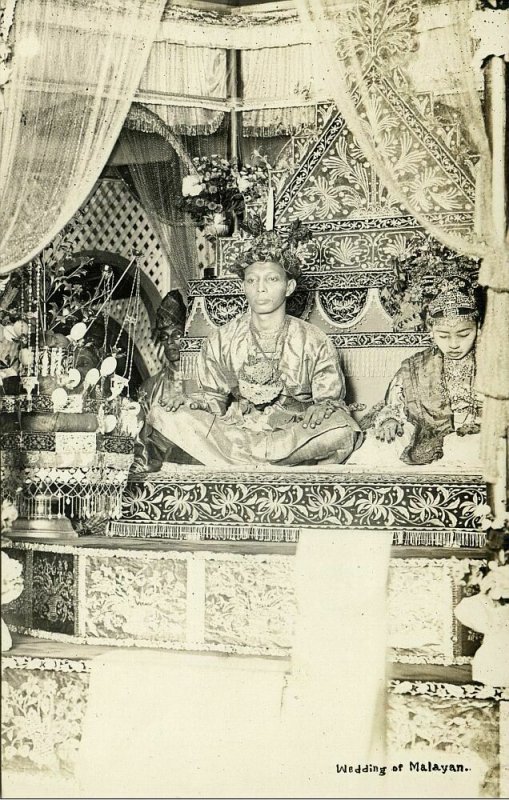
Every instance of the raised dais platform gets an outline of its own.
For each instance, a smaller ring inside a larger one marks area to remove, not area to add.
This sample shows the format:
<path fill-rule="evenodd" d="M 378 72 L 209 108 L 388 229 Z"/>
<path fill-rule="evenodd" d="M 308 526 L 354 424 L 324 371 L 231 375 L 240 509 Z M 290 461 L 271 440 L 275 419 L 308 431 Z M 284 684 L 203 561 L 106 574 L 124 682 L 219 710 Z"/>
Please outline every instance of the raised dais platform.
<path fill-rule="evenodd" d="M 163 470 L 142 480 L 129 483 L 124 495 L 121 520 L 110 522 L 109 535 L 115 537 L 170 539 L 291 542 L 298 541 L 299 528 L 393 531 L 395 545 L 461 546 L 472 547 L 483 545 L 484 535 L 479 530 L 480 507 L 486 504 L 486 487 L 480 475 L 468 469 L 439 463 L 432 468 L 413 467 L 400 463 L 387 470 L 376 465 L 364 466 L 343 465 L 323 467 L 300 467 L 282 470 L 276 468 L 242 472 L 235 470 L 214 471 L 209 468 L 165 464 Z"/>

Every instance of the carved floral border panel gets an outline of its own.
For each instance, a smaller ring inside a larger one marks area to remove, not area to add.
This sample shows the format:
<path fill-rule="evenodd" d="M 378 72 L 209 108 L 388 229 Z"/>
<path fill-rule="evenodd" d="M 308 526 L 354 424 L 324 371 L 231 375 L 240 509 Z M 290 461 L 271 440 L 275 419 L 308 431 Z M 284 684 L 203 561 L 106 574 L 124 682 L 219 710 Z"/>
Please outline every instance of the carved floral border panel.
<path fill-rule="evenodd" d="M 430 337 L 428 333 L 405 331 L 403 332 L 347 332 L 329 335 L 330 340 L 338 350 L 357 348 L 374 348 L 379 347 L 402 348 L 424 348 L 431 342 Z M 203 342 L 203 337 L 189 337 L 181 340 L 181 354 L 187 356 L 199 352 Z"/>
<path fill-rule="evenodd" d="M 265 476 L 245 474 L 189 475 L 183 474 L 180 478 L 163 477 L 129 484 L 124 495 L 122 521 L 161 522 L 178 525 L 222 526 L 229 525 L 291 526 L 313 528 L 406 529 L 457 529 L 474 531 L 478 528 L 479 509 L 486 501 L 486 489 L 479 479 L 460 479 L 447 476 L 440 480 L 428 476 L 419 477 L 395 475 L 373 478 L 367 483 L 364 476 L 342 475 L 337 478 L 310 476 L 306 478 L 300 474 L 274 473 Z"/>

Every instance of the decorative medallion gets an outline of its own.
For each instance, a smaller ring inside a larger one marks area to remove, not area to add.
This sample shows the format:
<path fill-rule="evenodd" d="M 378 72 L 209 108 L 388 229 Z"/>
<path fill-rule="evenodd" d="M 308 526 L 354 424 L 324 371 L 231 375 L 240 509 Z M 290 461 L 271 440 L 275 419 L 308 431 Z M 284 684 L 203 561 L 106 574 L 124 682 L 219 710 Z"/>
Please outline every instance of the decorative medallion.
<path fill-rule="evenodd" d="M 319 303 L 328 318 L 334 323 L 341 325 L 351 322 L 362 313 L 368 297 L 368 289 L 350 289 L 348 290 L 326 290 L 318 293 Z"/>
<path fill-rule="evenodd" d="M 213 324 L 217 326 L 222 326 L 246 311 L 248 307 L 247 299 L 244 296 L 235 295 L 231 296 L 213 296 L 205 298 L 205 306 L 207 314 Z"/>

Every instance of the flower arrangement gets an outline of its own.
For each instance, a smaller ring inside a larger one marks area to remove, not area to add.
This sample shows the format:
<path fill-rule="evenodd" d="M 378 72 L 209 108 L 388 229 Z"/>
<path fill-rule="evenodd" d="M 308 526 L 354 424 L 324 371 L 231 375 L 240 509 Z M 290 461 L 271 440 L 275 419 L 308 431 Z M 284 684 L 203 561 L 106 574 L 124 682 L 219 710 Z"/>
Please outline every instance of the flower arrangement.
<path fill-rule="evenodd" d="M 509 515 L 495 520 L 491 514 L 487 514 L 481 524 L 486 531 L 486 549 L 488 561 L 479 564 L 475 564 L 464 577 L 463 582 L 468 596 L 479 593 L 484 595 L 493 603 L 503 605 L 509 604 Z"/>
<path fill-rule="evenodd" d="M 6 532 L 12 528 L 12 524 L 18 518 L 18 512 L 14 503 L 5 497 L 0 504 L 0 532 L 3 536 Z"/>
<path fill-rule="evenodd" d="M 7 604 L 19 597 L 23 590 L 22 564 L 1 551 L 1 580 L 0 601 L 1 605 Z M 10 546 L 11 542 L 4 534 L 11 529 L 18 515 L 15 505 L 9 499 L 3 499 L 0 504 L 0 532 L 2 537 L 1 544 L 2 548 Z M 12 639 L 6 624 L 2 618 L 1 623 L 1 649 L 3 653 L 12 647 Z"/>
<path fill-rule="evenodd" d="M 465 596 L 455 609 L 455 615 L 461 623 L 484 635 L 482 644 L 473 657 L 472 668 L 473 679 L 492 686 L 509 686 L 509 661 L 507 657 L 509 642 L 509 513 L 494 519 L 492 515 L 487 514 L 482 525 L 486 530 L 486 541 L 487 561 L 480 564 L 472 565 L 464 577 L 462 582 L 465 587 Z"/>
<path fill-rule="evenodd" d="M 266 191 L 268 183 L 268 168 L 264 160 L 253 166 L 237 167 L 226 159 L 213 155 L 193 158 L 194 174 L 184 177 L 182 185 L 182 196 L 177 199 L 177 207 L 190 215 L 197 226 L 220 224 L 227 215 L 241 215 L 245 210 L 246 204 L 261 198 Z"/>
<path fill-rule="evenodd" d="M 393 314 L 393 330 L 409 330 L 422 331 L 426 330 L 426 315 L 429 304 L 440 293 L 443 282 L 462 277 L 474 290 L 478 286 L 477 282 L 479 262 L 456 253 L 438 242 L 430 236 L 415 237 L 402 255 L 392 260 L 393 275 L 380 292 L 382 300 L 390 309 Z"/>
<path fill-rule="evenodd" d="M 114 373 L 117 360 L 122 353 L 117 342 L 106 349 L 106 335 L 99 348 L 90 333 L 91 326 L 101 315 L 107 320 L 108 305 L 116 288 L 113 271 L 107 263 L 100 268 L 100 275 L 93 280 L 89 280 L 92 258 L 73 255 L 73 239 L 80 218 L 75 218 L 34 260 L 0 281 L 0 388 L 10 386 L 6 379 L 19 377 L 27 393 L 49 381 L 40 381 L 50 376 L 59 378 L 58 386 L 74 388 L 86 375 L 85 367 L 96 367 L 101 363 L 102 377 Z"/>

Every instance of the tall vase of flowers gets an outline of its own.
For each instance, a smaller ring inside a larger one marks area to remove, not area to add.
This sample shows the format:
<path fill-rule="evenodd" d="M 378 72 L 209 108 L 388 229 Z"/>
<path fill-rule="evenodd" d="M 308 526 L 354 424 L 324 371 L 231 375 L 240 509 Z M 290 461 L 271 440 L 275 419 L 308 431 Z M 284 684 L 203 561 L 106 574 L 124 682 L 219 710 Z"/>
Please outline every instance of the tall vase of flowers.
<path fill-rule="evenodd" d="M 107 333 L 108 308 L 118 282 L 109 266 L 103 266 L 94 282 L 87 279 L 91 259 L 72 257 L 65 245 L 73 233 L 70 226 L 63 234 L 59 249 L 52 245 L 31 263 L 11 274 L 0 286 L 0 402 L 2 491 L 5 497 L 15 501 L 19 516 L 13 526 L 12 535 L 59 537 L 63 535 L 74 535 L 77 522 L 101 516 L 119 516 L 123 489 L 132 460 L 139 407 L 126 396 L 133 353 L 122 354 L 117 340 L 110 348 Z M 126 313 L 132 326 L 138 304 L 139 280 L 137 275 Z M 104 334 L 102 345 L 92 340 L 90 328 L 100 315 L 104 319 Z"/>

